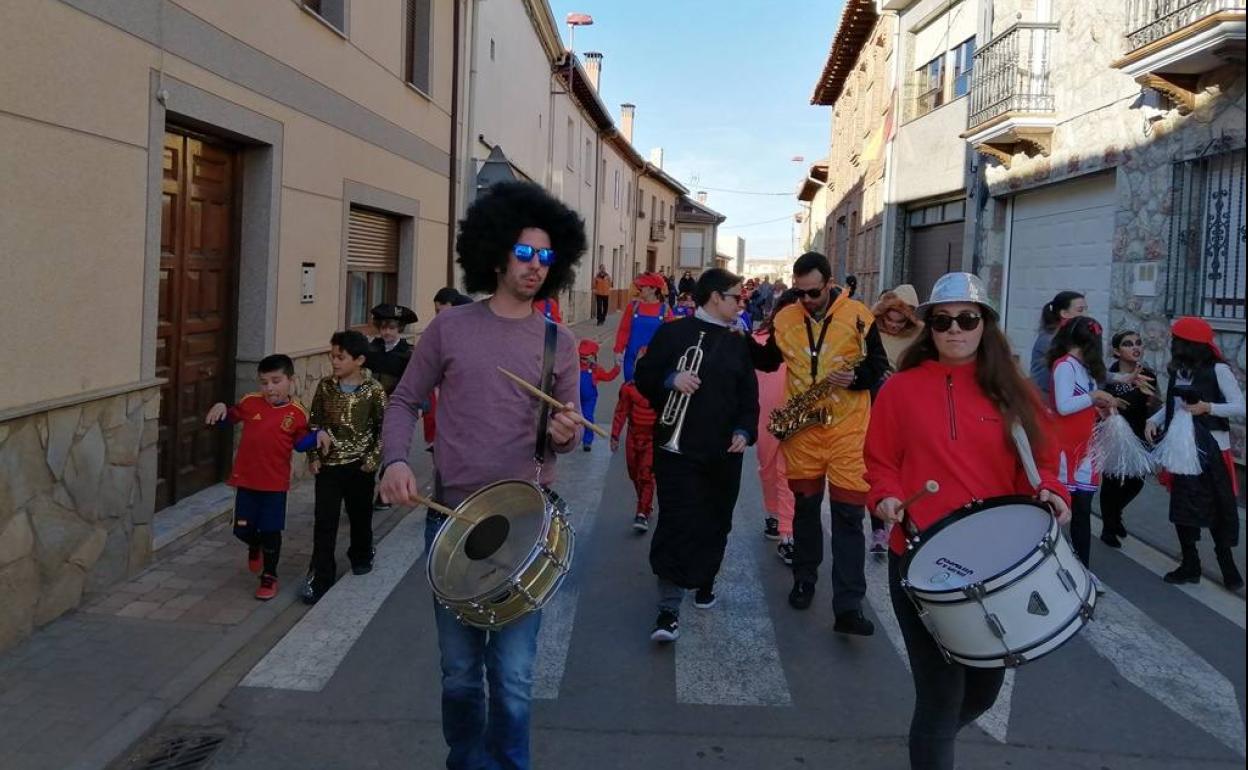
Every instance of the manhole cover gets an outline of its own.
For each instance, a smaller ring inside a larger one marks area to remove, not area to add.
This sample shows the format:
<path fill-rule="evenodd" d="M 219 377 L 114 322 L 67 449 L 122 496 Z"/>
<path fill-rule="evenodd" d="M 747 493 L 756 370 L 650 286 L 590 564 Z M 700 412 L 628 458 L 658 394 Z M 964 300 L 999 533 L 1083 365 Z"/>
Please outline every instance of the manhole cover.
<path fill-rule="evenodd" d="M 140 770 L 196 770 L 206 767 L 209 761 L 222 745 L 225 736 L 214 734 L 172 736 L 154 747 L 147 757 L 134 766 Z"/>

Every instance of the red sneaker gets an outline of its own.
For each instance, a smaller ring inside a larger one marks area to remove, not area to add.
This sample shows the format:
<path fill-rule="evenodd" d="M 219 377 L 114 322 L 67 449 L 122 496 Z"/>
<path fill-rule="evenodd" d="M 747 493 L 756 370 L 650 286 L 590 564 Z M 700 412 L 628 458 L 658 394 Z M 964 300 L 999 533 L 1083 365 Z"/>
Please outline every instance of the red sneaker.
<path fill-rule="evenodd" d="M 253 546 L 248 548 L 248 568 L 251 573 L 256 574 L 260 574 L 263 567 L 263 560 L 261 548 L 257 546 Z"/>
<path fill-rule="evenodd" d="M 259 586 L 256 591 L 255 598 L 262 601 L 267 601 L 272 599 L 277 595 L 279 586 L 277 577 L 273 575 L 265 574 L 261 576 Z"/>

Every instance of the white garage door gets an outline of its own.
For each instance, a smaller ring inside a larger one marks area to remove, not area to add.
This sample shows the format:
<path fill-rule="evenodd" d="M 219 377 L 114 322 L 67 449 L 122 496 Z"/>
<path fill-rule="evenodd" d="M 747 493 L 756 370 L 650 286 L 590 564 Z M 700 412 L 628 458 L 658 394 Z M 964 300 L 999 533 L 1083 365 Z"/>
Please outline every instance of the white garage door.
<path fill-rule="evenodd" d="M 1112 244 L 1117 203 L 1113 172 L 1059 184 L 1017 196 L 1014 201 L 1007 297 L 1007 333 L 1024 368 L 1028 366 L 1032 347 L 1036 337 L 1042 307 L 1059 291 L 1072 290 L 1085 294 L 1089 305 L 1089 313 L 1105 326 L 1109 335 L 1109 297 L 1112 257 Z"/>

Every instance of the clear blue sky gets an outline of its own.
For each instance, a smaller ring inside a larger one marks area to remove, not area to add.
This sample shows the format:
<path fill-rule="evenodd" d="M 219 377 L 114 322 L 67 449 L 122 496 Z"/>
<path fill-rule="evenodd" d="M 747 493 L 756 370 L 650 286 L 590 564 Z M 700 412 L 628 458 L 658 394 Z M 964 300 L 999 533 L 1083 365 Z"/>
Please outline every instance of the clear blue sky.
<path fill-rule="evenodd" d="M 645 158 L 653 147 L 664 148 L 664 169 L 689 187 L 790 193 L 784 196 L 740 195 L 708 190 L 708 204 L 728 217 L 720 232 L 745 237 L 747 257 L 781 257 L 789 255 L 791 215 L 797 211 L 796 188 L 810 162 L 826 155 L 830 130 L 830 108 L 810 106 L 810 97 L 828 52 L 843 3 L 835 0 L 549 0 L 567 43 L 566 15 L 572 11 L 592 14 L 595 25 L 576 30 L 576 52 L 597 51 L 604 54 L 600 96 L 619 124 L 619 103 L 637 104 L 634 145 Z M 778 219 L 782 221 L 748 227 L 733 227 Z M 807 159 L 799 166 L 790 160 L 799 154 Z"/>

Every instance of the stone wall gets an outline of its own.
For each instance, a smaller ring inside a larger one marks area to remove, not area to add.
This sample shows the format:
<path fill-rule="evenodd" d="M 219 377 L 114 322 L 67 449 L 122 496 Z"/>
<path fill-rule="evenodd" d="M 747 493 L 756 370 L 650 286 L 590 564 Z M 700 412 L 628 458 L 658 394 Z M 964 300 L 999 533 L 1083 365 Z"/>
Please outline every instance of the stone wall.
<path fill-rule="evenodd" d="M 0 598 L 0 651 L 79 604 L 84 592 L 98 591 L 142 569 L 151 553 L 151 525 L 156 481 L 156 449 L 159 389 L 152 387 L 0 422 Z"/>
<path fill-rule="evenodd" d="M 1050 156 L 1014 156 L 1010 168 L 986 163 L 989 194 L 978 235 L 982 256 L 981 273 L 994 297 L 1001 298 L 1008 197 L 1029 189 L 1106 170 L 1116 170 L 1118 201 L 1111 269 L 1110 329 L 1134 328 L 1142 332 L 1148 364 L 1161 371 L 1168 360 L 1170 318 L 1164 303 L 1171 220 L 1171 189 L 1174 163 L 1245 146 L 1245 80 L 1242 68 L 1232 65 L 1204 76 L 1195 110 L 1183 117 L 1164 100 L 1109 65 L 1125 53 L 1125 10 L 1112 3 L 1092 5 L 1070 2 L 1056 3 L 1059 29 L 1051 71 L 1057 104 L 1057 121 Z M 1245 329 L 1242 321 L 1218 331 L 1218 342 L 1243 386 L 1245 374 Z M 1133 284 L 1134 269 L 1140 262 L 1157 265 L 1156 296 L 1136 296 Z M 1232 430 L 1237 457 L 1244 458 L 1244 433 L 1241 425 Z"/>

